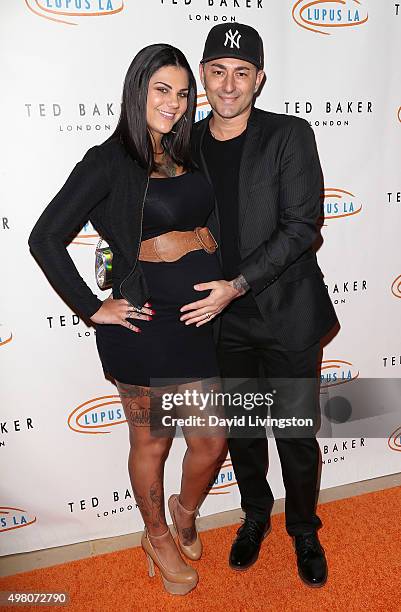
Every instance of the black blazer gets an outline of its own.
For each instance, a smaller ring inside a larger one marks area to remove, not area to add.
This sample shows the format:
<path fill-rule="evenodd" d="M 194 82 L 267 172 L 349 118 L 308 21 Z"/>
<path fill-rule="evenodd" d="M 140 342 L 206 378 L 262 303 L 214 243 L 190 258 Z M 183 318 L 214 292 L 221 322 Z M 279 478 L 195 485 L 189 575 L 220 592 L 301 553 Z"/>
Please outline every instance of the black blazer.
<path fill-rule="evenodd" d="M 82 159 L 75 167 L 61 189 L 44 210 L 31 231 L 28 242 L 31 250 L 55 288 L 70 306 L 83 317 L 89 318 L 101 307 L 102 301 L 91 290 L 79 274 L 66 248 L 76 232 L 89 220 L 98 232 L 109 244 L 113 252 L 113 298 L 125 297 L 132 305 L 141 307 L 150 297 L 138 258 L 141 238 L 143 206 L 148 184 L 147 172 L 132 160 L 121 143 L 116 138 L 89 149 Z"/>
<path fill-rule="evenodd" d="M 317 222 L 322 213 L 322 175 L 313 131 L 307 121 L 300 118 L 253 109 L 249 118 L 240 167 L 238 212 L 239 216 L 239 248 L 241 259 L 240 270 L 250 286 L 261 313 L 272 332 L 287 349 L 301 351 L 326 335 L 337 321 L 336 314 L 325 286 L 313 247 L 319 232 Z M 193 154 L 195 160 L 210 180 L 202 149 L 203 139 L 211 114 L 205 119 L 195 125 L 193 132 Z M 219 223 L 217 205 L 208 225 L 219 242 Z"/>

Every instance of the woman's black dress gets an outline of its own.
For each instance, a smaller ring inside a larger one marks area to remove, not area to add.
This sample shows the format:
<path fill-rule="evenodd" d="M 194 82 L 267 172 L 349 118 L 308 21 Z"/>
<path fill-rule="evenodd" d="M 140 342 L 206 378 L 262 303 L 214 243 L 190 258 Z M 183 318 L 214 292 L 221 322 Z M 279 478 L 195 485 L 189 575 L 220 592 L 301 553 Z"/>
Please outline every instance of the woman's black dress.
<path fill-rule="evenodd" d="M 150 291 L 150 303 L 156 312 L 151 321 L 131 320 L 142 332 L 137 333 L 121 325 L 99 324 L 95 327 L 97 347 L 104 371 L 120 382 L 145 386 L 158 386 L 166 383 L 166 379 L 176 382 L 183 380 L 197 380 L 219 376 L 211 325 L 208 323 L 197 328 L 195 324 L 187 325 L 180 321 L 180 306 L 206 297 L 211 291 L 195 291 L 194 284 L 221 279 L 222 275 L 217 254 L 208 254 L 204 249 L 188 253 L 176 262 L 140 262 Z M 204 225 L 214 205 L 214 196 L 209 184 L 199 171 L 195 171 L 164 179 L 150 178 L 144 209 L 142 241 L 173 230 L 186 231 Z"/>

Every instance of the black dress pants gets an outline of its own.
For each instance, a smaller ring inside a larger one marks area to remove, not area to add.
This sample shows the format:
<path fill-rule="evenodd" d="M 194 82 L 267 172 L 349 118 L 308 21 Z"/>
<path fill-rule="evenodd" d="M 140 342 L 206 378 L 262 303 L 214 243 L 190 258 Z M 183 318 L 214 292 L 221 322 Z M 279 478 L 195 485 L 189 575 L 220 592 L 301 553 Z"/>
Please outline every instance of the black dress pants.
<path fill-rule="evenodd" d="M 259 386 L 259 391 L 265 391 L 270 382 L 275 386 L 282 379 L 282 387 L 276 392 L 279 397 L 270 408 L 270 416 L 279 418 L 288 416 L 309 417 L 316 423 L 318 416 L 318 371 L 320 355 L 320 343 L 315 344 L 302 351 L 288 351 L 269 334 L 268 327 L 261 318 L 252 318 L 227 312 L 222 318 L 218 346 L 218 357 L 221 375 L 229 387 L 233 379 L 243 379 L 238 388 L 242 392 L 255 391 L 255 381 Z M 272 427 L 281 464 L 282 474 L 286 494 L 285 505 L 286 530 L 292 536 L 313 531 L 323 524 L 315 513 L 320 454 L 314 427 L 298 428 L 295 435 L 291 436 L 291 428 L 285 433 L 276 427 Z M 233 466 L 241 496 L 241 505 L 248 518 L 264 522 L 268 519 L 275 499 L 266 478 L 268 466 L 268 444 L 266 428 L 262 426 L 246 431 L 242 428 L 230 428 L 228 443 Z M 267 408 L 256 408 L 255 414 L 263 415 Z M 231 417 L 236 412 L 230 407 Z"/>

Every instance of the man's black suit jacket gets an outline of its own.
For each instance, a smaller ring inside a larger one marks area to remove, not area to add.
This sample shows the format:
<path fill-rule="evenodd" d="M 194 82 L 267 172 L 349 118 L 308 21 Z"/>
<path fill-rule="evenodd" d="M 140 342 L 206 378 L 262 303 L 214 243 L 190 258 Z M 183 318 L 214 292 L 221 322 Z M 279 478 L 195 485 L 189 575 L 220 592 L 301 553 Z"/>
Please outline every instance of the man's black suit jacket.
<path fill-rule="evenodd" d="M 240 270 L 250 286 L 261 313 L 274 336 L 289 350 L 302 350 L 315 343 L 328 333 L 338 320 L 323 280 L 323 275 L 318 265 L 314 248 L 319 232 L 318 222 L 322 214 L 322 174 L 313 131 L 306 121 L 296 117 L 268 112 L 253 108 L 248 123 L 240 167 L 238 212 L 239 216 L 239 248 L 241 259 Z M 203 139 L 211 114 L 205 119 L 194 125 L 193 136 L 193 153 L 195 161 L 210 179 L 202 148 Z M 219 223 L 217 205 L 208 225 L 219 242 Z"/>

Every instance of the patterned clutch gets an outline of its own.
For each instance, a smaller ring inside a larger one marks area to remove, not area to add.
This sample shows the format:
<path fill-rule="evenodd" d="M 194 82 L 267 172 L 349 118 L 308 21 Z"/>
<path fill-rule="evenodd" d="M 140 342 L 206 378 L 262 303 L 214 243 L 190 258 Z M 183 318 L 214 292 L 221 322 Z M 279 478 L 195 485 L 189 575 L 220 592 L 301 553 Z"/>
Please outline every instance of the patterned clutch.
<path fill-rule="evenodd" d="M 110 247 L 105 247 L 101 248 L 100 246 L 103 240 L 102 237 L 98 243 L 96 248 L 95 255 L 95 276 L 98 287 L 103 290 L 107 289 L 112 287 L 112 267 L 113 253 Z"/>

